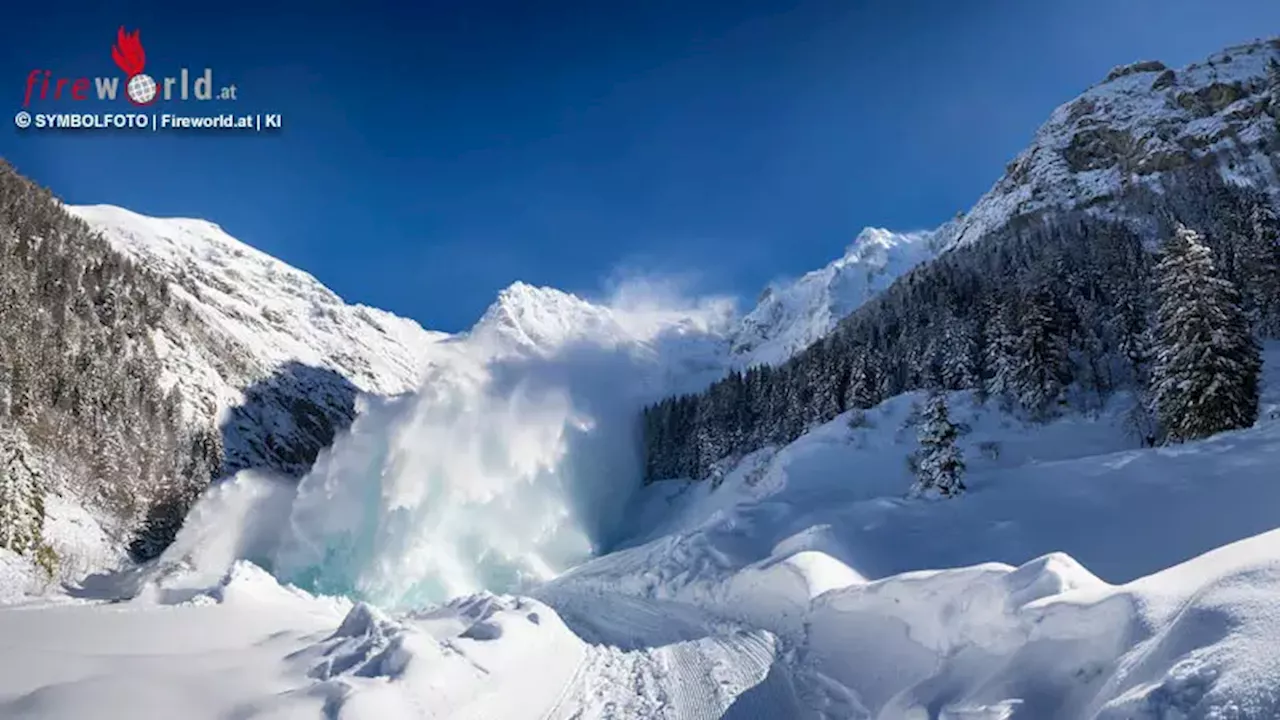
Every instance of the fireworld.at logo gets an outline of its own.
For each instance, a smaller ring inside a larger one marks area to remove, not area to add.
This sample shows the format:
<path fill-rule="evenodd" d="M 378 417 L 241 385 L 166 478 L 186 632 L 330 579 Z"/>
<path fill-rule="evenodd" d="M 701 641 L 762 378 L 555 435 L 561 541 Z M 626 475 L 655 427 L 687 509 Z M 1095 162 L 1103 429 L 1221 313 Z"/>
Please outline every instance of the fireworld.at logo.
<path fill-rule="evenodd" d="M 181 67 L 176 76 L 162 78 L 158 81 L 146 72 L 147 57 L 140 38 L 140 29 L 128 34 L 121 25 L 111 52 L 112 59 L 125 75 L 125 98 L 134 105 L 147 106 L 162 98 L 166 100 L 236 100 L 236 88 L 234 84 L 221 86 L 215 94 L 212 68 L 205 67 L 201 75 L 193 77 L 188 67 Z M 77 78 L 55 77 L 53 71 L 45 69 L 33 69 L 27 77 L 23 107 L 28 107 L 33 99 L 58 101 L 67 100 L 80 101 L 89 100 L 91 88 L 98 100 L 115 100 L 119 92 L 120 77 Z"/>

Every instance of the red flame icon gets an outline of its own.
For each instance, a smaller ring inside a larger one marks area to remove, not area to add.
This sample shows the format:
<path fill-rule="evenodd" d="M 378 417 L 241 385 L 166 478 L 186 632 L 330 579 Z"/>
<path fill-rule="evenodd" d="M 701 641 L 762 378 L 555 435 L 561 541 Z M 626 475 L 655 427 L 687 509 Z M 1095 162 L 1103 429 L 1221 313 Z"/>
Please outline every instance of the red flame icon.
<path fill-rule="evenodd" d="M 118 30 L 117 41 L 112 50 L 113 60 L 127 76 L 126 96 L 134 105 L 146 105 L 155 101 L 159 95 L 157 86 L 153 78 L 143 73 L 145 66 L 145 52 L 139 38 L 140 30 L 136 30 L 131 34 L 126 33 L 122 25 Z"/>
<path fill-rule="evenodd" d="M 142 49 L 142 41 L 138 39 L 138 33 L 142 32 L 140 28 L 135 30 L 132 35 L 124 31 L 124 26 L 120 26 L 120 30 L 115 32 L 115 45 L 111 46 L 111 57 L 127 77 L 132 77 L 141 72 L 147 66 L 147 56 L 146 51 Z"/>
<path fill-rule="evenodd" d="M 119 68 L 129 77 L 142 73 L 145 67 L 145 52 L 139 38 L 140 30 L 136 30 L 131 34 L 126 33 L 122 25 L 118 31 L 117 41 L 112 50 L 112 57 Z"/>

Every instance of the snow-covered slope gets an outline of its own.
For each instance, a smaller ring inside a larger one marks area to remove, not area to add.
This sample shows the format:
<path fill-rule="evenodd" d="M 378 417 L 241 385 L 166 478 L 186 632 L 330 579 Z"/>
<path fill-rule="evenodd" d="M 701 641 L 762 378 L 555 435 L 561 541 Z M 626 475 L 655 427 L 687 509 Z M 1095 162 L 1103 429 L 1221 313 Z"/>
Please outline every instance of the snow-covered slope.
<path fill-rule="evenodd" d="M 256 554 L 284 524 L 277 515 L 292 486 L 267 490 L 244 475 L 204 501 L 159 572 L 141 577 L 147 590 L 125 606 L 67 598 L 0 609 L 0 715 L 39 719 L 153 712 L 175 717 L 508 718 L 756 717 L 1017 720 L 1204 718 L 1270 719 L 1280 714 L 1280 620 L 1280 495 L 1272 462 L 1280 450 L 1280 346 L 1269 347 L 1263 418 L 1257 427 L 1170 449 L 1133 449 L 1124 438 L 1122 398 L 1095 418 L 1068 417 L 1046 426 L 1027 425 L 959 393 L 951 401 L 967 426 L 970 493 L 953 501 L 906 501 L 901 494 L 909 481 L 901 458 L 914 447 L 909 395 L 886 402 L 853 427 L 842 417 L 780 450 L 750 456 L 719 486 L 666 484 L 649 488 L 649 518 L 637 513 L 634 525 L 646 531 L 630 549 L 593 560 L 535 590 L 533 598 L 478 594 L 393 614 L 344 600 L 309 597 L 237 557 Z"/>
<path fill-rule="evenodd" d="M 1115 69 L 1108 79 L 1057 109 L 1037 133 L 1032 143 L 1009 164 L 1005 176 L 962 218 L 946 225 L 938 231 L 946 247 L 977 241 L 1013 218 L 1052 208 L 1090 208 L 1101 212 L 1114 211 L 1107 203 L 1132 184 L 1153 184 L 1165 173 L 1206 160 L 1234 182 L 1253 183 L 1276 191 L 1278 174 L 1275 156 L 1280 144 L 1280 75 L 1268 73 L 1268 62 L 1280 59 L 1280 39 L 1237 46 L 1215 54 L 1206 61 L 1175 70 L 1156 62 L 1143 62 Z"/>
<path fill-rule="evenodd" d="M 898 278 L 917 265 L 933 258 L 937 251 L 933 233 L 897 233 L 877 228 L 867 228 L 860 233 L 841 258 L 792 282 L 773 284 L 765 290 L 754 309 L 744 316 L 731 338 L 732 361 L 739 367 L 782 362 L 830 332 L 837 322 L 890 285 Z"/>
<path fill-rule="evenodd" d="M 227 472 L 250 467 L 267 467 L 298 475 L 354 416 L 356 393 L 390 396 L 416 389 L 444 334 L 425 330 L 415 322 L 378 309 L 347 303 L 312 277 L 232 237 L 206 220 L 147 217 L 115 206 L 68 206 L 130 259 L 171 279 L 175 298 L 185 310 L 168 319 L 157 340 L 169 382 L 180 386 L 191 413 L 215 419 L 223 429 Z M 449 342 L 484 348 L 485 357 L 544 355 L 581 342 L 614 346 L 630 343 L 628 351 L 662 357 L 664 386 L 695 391 L 731 366 L 781 362 L 828 332 L 839 319 L 935 252 L 930 234 L 864 230 L 840 259 L 795 281 L 771 285 L 755 309 L 735 320 L 728 300 L 712 298 L 691 304 L 638 296 L 596 303 L 560 291 L 517 282 L 502 291 L 471 331 Z"/>
<path fill-rule="evenodd" d="M 415 388 L 426 350 L 445 335 L 424 330 L 417 323 L 378 309 L 347 303 L 311 276 L 237 240 L 212 223 L 193 219 L 148 217 L 118 207 L 101 205 L 67 207 L 110 241 L 115 248 L 143 266 L 170 277 L 175 298 L 186 310 L 166 322 L 166 330 L 156 339 L 170 381 L 179 386 L 194 412 L 224 424 L 228 470 L 263 465 L 294 473 L 303 471 L 318 450 L 328 444 L 335 429 L 350 421 L 356 392 L 393 395 Z"/>
<path fill-rule="evenodd" d="M 240 404 L 245 459 L 291 469 L 301 463 L 249 438 L 296 439 L 315 409 L 327 420 L 354 412 L 354 390 L 415 392 L 392 400 L 365 398 L 356 422 L 296 485 L 244 473 L 207 494 L 161 562 L 122 577 L 90 578 L 56 601 L 0 609 L 0 716 L 59 718 L 147 708 L 174 717 L 889 718 L 959 719 L 1279 718 L 1280 490 L 1280 347 L 1268 347 L 1263 418 L 1256 427 L 1173 448 L 1140 449 L 1124 424 L 1132 399 L 1116 395 L 1099 413 L 1030 426 L 965 392 L 950 396 L 954 417 L 964 423 L 969 492 L 952 501 L 907 500 L 905 458 L 915 447 L 915 396 L 902 396 L 742 459 L 719 483 L 659 483 L 635 497 L 634 409 L 657 395 L 692 388 L 734 365 L 780 362 L 829 330 L 837 319 L 944 246 L 976 241 L 1016 216 L 1056 206 L 1115 211 L 1107 202 L 1124 186 L 1207 156 L 1239 180 L 1272 182 L 1273 103 L 1265 63 L 1279 51 L 1260 42 L 1175 73 L 1149 63 L 1128 67 L 1058 111 L 1002 181 L 966 216 L 930 234 L 864 233 L 836 263 L 770 291 L 737 328 L 719 305 L 593 303 L 562 292 L 517 283 L 503 292 L 471 332 L 443 340 L 344 305 L 316 283 L 197 221 L 154 221 L 112 209 L 78 209 L 138 260 L 172 275 L 195 320 L 172 323 L 160 339 L 176 382 L 205 381 L 208 412 Z M 398 607 L 394 616 L 350 600 L 312 597 L 280 580 Z M 482 588 L 526 592 L 533 598 L 471 593 Z M 129 604 L 96 604 L 124 594 Z"/>

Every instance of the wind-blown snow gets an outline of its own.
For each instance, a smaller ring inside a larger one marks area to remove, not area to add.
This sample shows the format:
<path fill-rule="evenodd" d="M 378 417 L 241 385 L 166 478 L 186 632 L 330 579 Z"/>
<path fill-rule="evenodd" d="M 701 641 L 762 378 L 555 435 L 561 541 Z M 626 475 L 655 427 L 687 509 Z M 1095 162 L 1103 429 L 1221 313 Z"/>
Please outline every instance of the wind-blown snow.
<path fill-rule="evenodd" d="M 436 346 L 421 388 L 411 396 L 384 402 L 369 401 L 354 424 L 301 482 L 274 568 L 278 576 L 324 592 L 349 594 L 389 605 L 414 605 L 483 590 L 503 591 L 546 580 L 608 546 L 630 496 L 640 483 L 635 441 L 637 412 L 643 404 L 683 388 L 677 383 L 705 382 L 721 372 L 720 346 L 730 307 L 716 303 L 675 309 L 599 306 L 558 291 L 518 284 L 507 289 L 468 335 Z"/>

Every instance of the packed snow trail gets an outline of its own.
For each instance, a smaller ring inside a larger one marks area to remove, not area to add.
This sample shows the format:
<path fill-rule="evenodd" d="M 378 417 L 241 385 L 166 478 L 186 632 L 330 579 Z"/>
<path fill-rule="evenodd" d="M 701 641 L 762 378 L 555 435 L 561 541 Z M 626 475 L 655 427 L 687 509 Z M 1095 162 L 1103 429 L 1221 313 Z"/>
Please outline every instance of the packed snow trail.
<path fill-rule="evenodd" d="M 543 597 L 577 636 L 588 643 L 587 656 L 559 705 L 547 717 L 552 718 L 661 718 L 665 720 L 703 720 L 722 717 L 796 717 L 799 709 L 779 640 L 772 634 L 758 629 L 746 629 L 688 605 L 637 598 L 614 593 L 552 592 Z M 618 687 L 633 689 L 631 694 L 619 694 Z"/>

